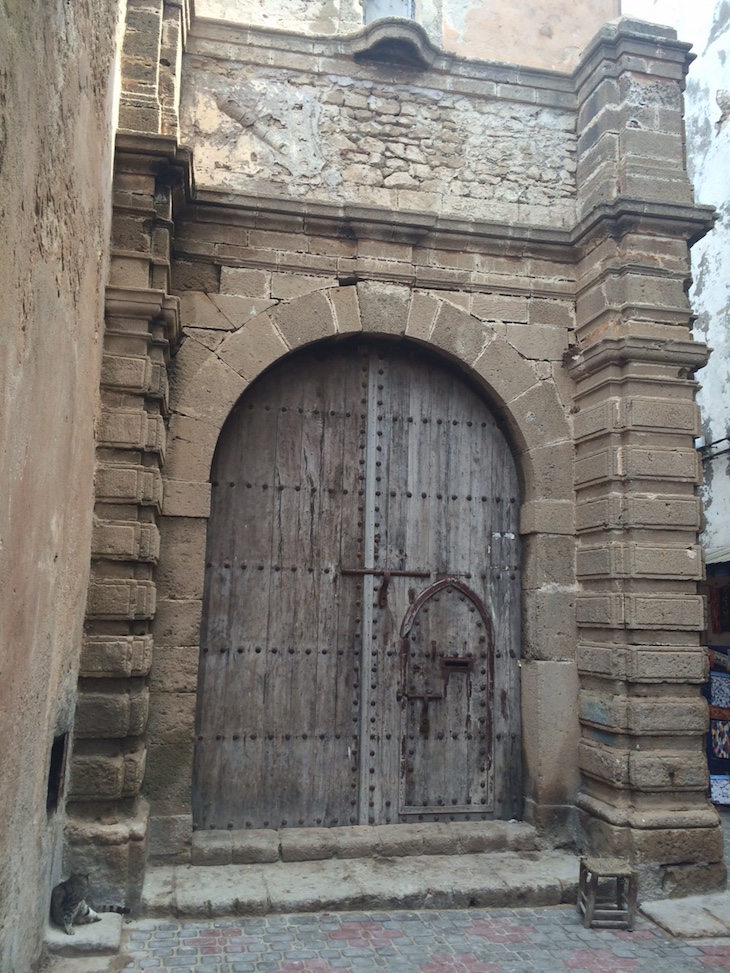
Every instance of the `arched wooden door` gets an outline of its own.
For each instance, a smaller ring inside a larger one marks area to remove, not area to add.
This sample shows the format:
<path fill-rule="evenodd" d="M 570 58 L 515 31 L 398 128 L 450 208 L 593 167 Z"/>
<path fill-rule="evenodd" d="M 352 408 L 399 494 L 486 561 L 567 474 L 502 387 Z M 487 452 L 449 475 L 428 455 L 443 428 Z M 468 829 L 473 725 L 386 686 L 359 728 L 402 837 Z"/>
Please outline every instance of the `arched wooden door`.
<path fill-rule="evenodd" d="M 194 821 L 197 828 L 271 828 L 521 816 L 519 657 L 520 602 L 517 476 L 510 450 L 488 407 L 454 370 L 407 346 L 385 344 L 324 346 L 289 358 L 257 381 L 235 407 L 221 434 L 212 470 L 212 507 L 208 533 L 193 790 Z"/>

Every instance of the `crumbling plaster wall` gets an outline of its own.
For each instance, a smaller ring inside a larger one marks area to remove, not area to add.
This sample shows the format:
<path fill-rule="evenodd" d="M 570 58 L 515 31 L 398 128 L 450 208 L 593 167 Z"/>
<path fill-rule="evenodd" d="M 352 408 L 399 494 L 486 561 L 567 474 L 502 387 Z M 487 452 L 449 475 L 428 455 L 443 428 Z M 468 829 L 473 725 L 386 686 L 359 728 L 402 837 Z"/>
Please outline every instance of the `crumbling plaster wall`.
<path fill-rule="evenodd" d="M 534 88 L 506 103 L 495 98 L 504 86 L 498 78 L 456 77 L 446 92 L 439 77 L 408 71 L 410 83 L 403 84 L 404 72 L 388 69 L 377 76 L 325 73 L 261 66 L 245 32 L 228 31 L 224 49 L 215 33 L 194 39 L 185 61 L 181 122 L 183 142 L 195 146 L 196 184 L 267 196 L 286 195 L 311 201 L 373 205 L 406 210 L 426 210 L 438 215 L 571 226 L 575 219 L 575 114 L 560 104 L 570 102 L 569 90 L 541 92 Z"/>
<path fill-rule="evenodd" d="M 109 235 L 115 49 L 117 45 L 121 0 L 81 0 L 72 4 L 57 0 L 13 0 L 0 5 L 0 232 L 4 247 L 0 278 L 3 305 L 0 332 L 0 442 L 0 578 L 0 880 L 0 970 L 4 973 L 28 971 L 38 959 L 52 884 L 60 878 L 63 801 L 55 813 L 46 814 L 46 798 L 50 751 L 54 735 L 71 730 L 88 572 L 93 497 L 94 419 L 97 411 L 107 243 Z"/>
<path fill-rule="evenodd" d="M 432 43 L 463 57 L 500 61 L 568 72 L 575 67 L 587 43 L 603 23 L 619 16 L 619 0 L 583 0 L 579 3 L 563 0 L 512 0 L 508 5 L 501 0 L 415 0 L 415 20 L 425 28 Z M 360 29 L 370 19 L 368 5 L 374 7 L 373 0 L 282 0 L 275 4 L 262 0 L 196 0 L 196 16 L 224 20 L 228 23 L 295 31 L 315 35 L 348 34 Z M 394 15 L 400 15 L 403 2 L 380 0 L 376 12 L 392 10 Z"/>

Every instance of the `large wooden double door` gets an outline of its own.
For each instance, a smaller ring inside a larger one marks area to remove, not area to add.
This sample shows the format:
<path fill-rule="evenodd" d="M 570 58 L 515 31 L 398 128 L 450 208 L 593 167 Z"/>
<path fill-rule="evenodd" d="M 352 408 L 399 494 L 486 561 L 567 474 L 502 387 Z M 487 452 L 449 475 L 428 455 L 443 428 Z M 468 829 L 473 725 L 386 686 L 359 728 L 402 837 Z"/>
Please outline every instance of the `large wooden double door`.
<path fill-rule="evenodd" d="M 193 792 L 194 821 L 197 828 L 276 828 L 520 816 L 519 594 L 518 485 L 512 454 L 488 407 L 454 370 L 405 345 L 344 343 L 297 354 L 269 371 L 241 398 L 222 431 L 213 466 L 212 510 L 208 533 Z"/>

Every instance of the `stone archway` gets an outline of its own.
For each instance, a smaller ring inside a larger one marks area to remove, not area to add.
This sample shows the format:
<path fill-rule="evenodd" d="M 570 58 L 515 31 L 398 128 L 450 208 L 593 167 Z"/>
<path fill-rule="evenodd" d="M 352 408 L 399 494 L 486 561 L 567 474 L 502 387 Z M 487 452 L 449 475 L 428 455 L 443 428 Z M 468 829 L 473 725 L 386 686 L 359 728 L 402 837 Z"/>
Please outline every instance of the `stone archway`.
<path fill-rule="evenodd" d="M 574 755 L 577 735 L 575 646 L 572 571 L 572 444 L 568 419 L 556 387 L 494 329 L 441 297 L 400 286 L 368 282 L 353 286 L 331 287 L 267 307 L 236 295 L 193 294 L 183 302 L 183 324 L 187 337 L 171 367 L 171 418 L 167 457 L 159 575 L 163 578 L 154 629 L 156 648 L 152 685 L 160 687 L 151 700 L 147 791 L 154 816 L 189 822 L 193 734 L 205 556 L 205 537 L 210 505 L 210 468 L 221 428 L 241 394 L 258 375 L 292 351 L 321 340 L 359 334 L 410 340 L 457 364 L 487 395 L 508 433 L 522 476 L 521 530 L 524 546 L 522 668 L 525 790 L 527 816 L 539 822 L 543 804 L 550 807 L 545 816 L 555 820 L 555 808 L 571 807 L 578 781 Z M 544 568 L 558 557 L 565 563 L 559 571 Z M 567 579 L 564 584 L 545 583 L 545 577 Z M 550 742 L 540 730 L 552 726 Z M 185 678 L 180 677 L 180 662 L 184 658 Z"/>

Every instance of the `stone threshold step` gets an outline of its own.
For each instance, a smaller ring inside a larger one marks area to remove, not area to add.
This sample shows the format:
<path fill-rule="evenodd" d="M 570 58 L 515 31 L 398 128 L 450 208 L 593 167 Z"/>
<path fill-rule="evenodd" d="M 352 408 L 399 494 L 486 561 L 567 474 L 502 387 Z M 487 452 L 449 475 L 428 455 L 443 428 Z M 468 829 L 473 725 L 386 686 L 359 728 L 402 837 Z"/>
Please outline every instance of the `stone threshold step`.
<path fill-rule="evenodd" d="M 487 821 L 475 822 L 459 821 L 446 823 L 434 822 L 430 823 L 324 828 L 301 828 L 197 831 L 193 834 L 191 859 L 193 865 L 217 865 L 307 861 L 388 857 L 409 857 L 427 855 L 459 855 L 503 851 L 523 852 L 537 849 L 535 827 L 519 821 Z"/>
<path fill-rule="evenodd" d="M 69 936 L 64 930 L 49 924 L 46 929 L 45 944 L 47 952 L 53 955 L 68 957 L 99 956 L 115 955 L 119 951 L 122 932 L 123 917 L 116 913 L 103 913 L 100 922 L 73 926 L 74 936 Z"/>
<path fill-rule="evenodd" d="M 576 856 L 562 851 L 536 852 L 529 851 L 387 858 L 368 858 L 212 866 L 181 865 L 152 867 L 147 870 L 143 891 L 142 912 L 151 917 L 209 918 L 234 915 L 247 916 L 281 913 L 399 909 L 546 906 L 576 901 L 579 866 Z"/>

